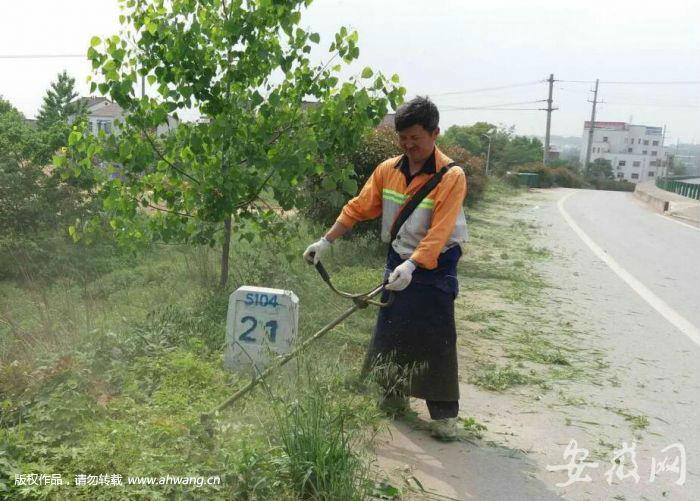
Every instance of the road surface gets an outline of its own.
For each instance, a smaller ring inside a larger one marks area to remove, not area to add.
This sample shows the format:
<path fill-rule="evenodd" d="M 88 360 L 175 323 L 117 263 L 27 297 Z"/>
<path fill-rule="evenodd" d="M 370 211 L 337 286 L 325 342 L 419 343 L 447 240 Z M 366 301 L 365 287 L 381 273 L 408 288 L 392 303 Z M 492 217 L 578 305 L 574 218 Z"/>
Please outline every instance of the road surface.
<path fill-rule="evenodd" d="M 464 381 L 461 388 L 460 416 L 473 416 L 489 425 L 484 441 L 476 443 L 439 444 L 413 425 L 398 422 L 379 452 L 380 462 L 386 469 L 404 467 L 441 499 L 516 500 L 569 499 L 573 500 L 634 499 L 700 500 L 700 259 L 700 229 L 655 213 L 629 193 L 600 191 L 557 189 L 528 194 L 524 208 L 515 216 L 536 228 L 534 244 L 546 247 L 553 257 L 536 266 L 550 287 L 538 311 L 572 327 L 579 335 L 568 342 L 583 353 L 601 353 L 605 361 L 590 366 L 590 376 L 557 385 L 554 391 L 544 392 L 532 386 L 502 394 L 486 392 Z M 585 461 L 598 463 L 578 472 L 562 468 L 574 458 L 565 454 L 572 441 L 592 454 Z M 425 407 L 419 400 L 412 405 L 426 419 Z M 682 449 L 685 454 L 685 466 L 680 462 Z M 571 481 L 588 476 L 590 481 Z"/>

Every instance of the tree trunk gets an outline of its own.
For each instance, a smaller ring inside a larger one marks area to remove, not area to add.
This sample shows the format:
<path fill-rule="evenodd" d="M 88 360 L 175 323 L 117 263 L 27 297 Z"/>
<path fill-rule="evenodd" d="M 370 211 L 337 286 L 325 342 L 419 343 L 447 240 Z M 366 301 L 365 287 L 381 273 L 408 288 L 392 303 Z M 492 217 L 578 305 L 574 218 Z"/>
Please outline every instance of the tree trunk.
<path fill-rule="evenodd" d="M 224 240 L 221 258 L 220 281 L 220 286 L 222 289 L 226 287 L 229 273 L 229 256 L 231 236 L 231 225 L 232 221 L 230 215 L 227 215 L 224 221 Z"/>

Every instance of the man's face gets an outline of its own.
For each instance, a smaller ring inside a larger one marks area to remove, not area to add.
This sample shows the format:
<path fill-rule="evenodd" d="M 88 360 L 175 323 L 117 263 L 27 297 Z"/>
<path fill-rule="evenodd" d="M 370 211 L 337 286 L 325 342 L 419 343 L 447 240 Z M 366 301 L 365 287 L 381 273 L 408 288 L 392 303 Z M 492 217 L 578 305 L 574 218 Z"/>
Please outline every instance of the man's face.
<path fill-rule="evenodd" d="M 408 156 L 409 160 L 417 163 L 425 161 L 432 153 L 435 145 L 435 141 L 440 132 L 438 127 L 432 133 L 427 131 L 422 125 L 417 124 L 400 131 L 399 132 L 399 144 L 404 153 Z"/>

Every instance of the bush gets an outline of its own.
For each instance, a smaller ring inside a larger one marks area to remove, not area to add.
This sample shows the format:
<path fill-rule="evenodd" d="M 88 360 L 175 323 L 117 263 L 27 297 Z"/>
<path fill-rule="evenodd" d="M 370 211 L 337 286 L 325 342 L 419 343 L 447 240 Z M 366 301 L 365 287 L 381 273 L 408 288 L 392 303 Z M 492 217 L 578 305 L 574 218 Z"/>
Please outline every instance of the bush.
<path fill-rule="evenodd" d="M 559 187 L 578 188 L 583 187 L 583 180 L 575 173 L 571 169 L 562 166 L 550 169 L 554 185 Z"/>
<path fill-rule="evenodd" d="M 380 127 L 368 131 L 358 148 L 350 154 L 349 161 L 354 166 L 355 180 L 359 188 L 363 186 L 375 168 L 384 160 L 401 154 L 395 133 L 391 127 Z M 302 214 L 315 222 L 328 226 L 334 222 L 346 202 L 346 198 L 335 189 L 323 189 L 320 176 L 315 176 L 307 182 L 305 188 L 310 193 L 308 201 L 302 210 Z M 353 229 L 354 232 L 379 231 L 380 222 L 369 224 L 361 225 Z"/>
<path fill-rule="evenodd" d="M 597 178 L 587 180 L 598 190 L 619 191 L 624 191 L 633 192 L 635 188 L 635 184 L 624 180 L 603 179 Z"/>
<path fill-rule="evenodd" d="M 540 162 L 535 162 L 522 165 L 516 168 L 516 173 L 535 173 L 539 175 L 539 184 L 541 188 L 559 187 L 578 188 L 584 187 L 585 181 L 569 168 L 562 166 L 551 168 L 546 166 Z M 511 174 L 506 177 L 507 182 L 514 185 L 518 185 L 518 181 L 517 174 Z"/>
<path fill-rule="evenodd" d="M 535 173 L 539 175 L 539 184 L 541 188 L 549 188 L 553 186 L 553 176 L 551 170 L 549 169 L 540 162 L 530 162 L 516 167 L 516 172 L 523 173 Z"/>
<path fill-rule="evenodd" d="M 444 153 L 464 168 L 467 179 L 468 191 L 465 203 L 467 206 L 472 207 L 482 198 L 487 182 L 487 178 L 484 172 L 485 163 L 483 159 L 470 153 L 465 149 L 456 145 L 445 145 L 440 148 Z"/>

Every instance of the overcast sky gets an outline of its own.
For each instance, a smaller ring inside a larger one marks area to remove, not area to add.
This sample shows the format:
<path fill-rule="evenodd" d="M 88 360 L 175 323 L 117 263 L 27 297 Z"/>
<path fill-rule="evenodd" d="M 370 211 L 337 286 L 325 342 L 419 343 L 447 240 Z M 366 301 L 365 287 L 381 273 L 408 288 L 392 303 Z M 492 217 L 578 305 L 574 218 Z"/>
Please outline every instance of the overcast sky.
<path fill-rule="evenodd" d="M 484 2 L 445 0 L 316 0 L 305 14 L 302 23 L 320 33 L 324 48 L 332 41 L 332 35 L 342 24 L 359 31 L 360 59 L 353 72 L 367 65 L 388 75 L 398 72 L 409 97 L 419 94 L 431 96 L 441 108 L 441 127 L 485 121 L 514 126 L 519 134 L 544 134 L 545 115 L 544 111 L 491 110 L 458 110 L 467 107 L 542 108 L 546 103 L 526 103 L 547 98 L 547 84 L 543 82 L 551 73 L 563 82 L 555 83 L 552 134 L 581 136 L 584 121 L 590 116 L 591 83 L 567 82 L 601 79 L 597 120 L 629 122 L 668 127 L 669 142 L 700 142 L 700 27 L 700 0 L 669 0 L 647 4 L 638 1 L 596 0 L 491 0 Z M 118 31 L 118 8 L 116 0 L 3 0 L 0 18 L 0 56 L 31 54 L 84 54 L 92 35 L 108 36 Z M 85 81 L 90 69 L 85 59 L 0 59 L 0 93 L 29 117 L 35 116 L 48 85 L 64 67 L 76 79 L 83 94 L 89 89 Z M 613 84 L 617 82 L 697 82 L 691 85 Z M 507 86 L 498 90 L 467 92 L 477 89 Z"/>

